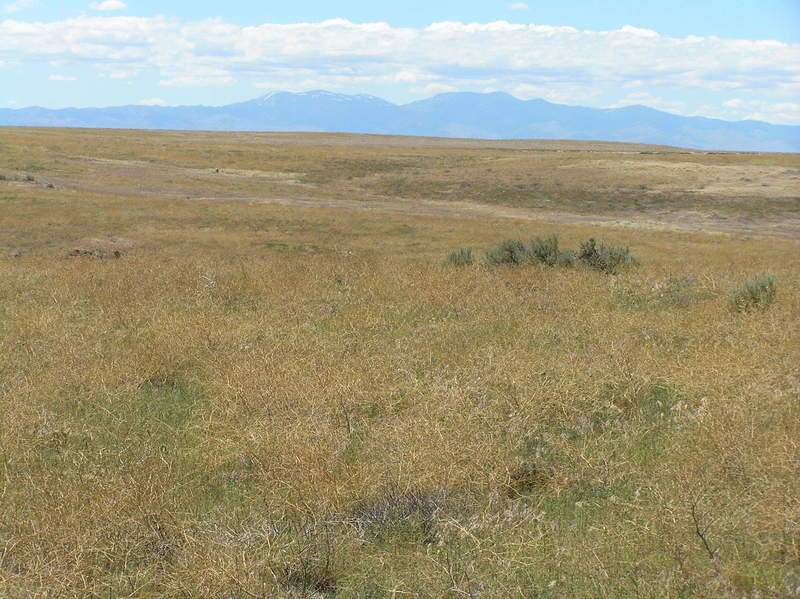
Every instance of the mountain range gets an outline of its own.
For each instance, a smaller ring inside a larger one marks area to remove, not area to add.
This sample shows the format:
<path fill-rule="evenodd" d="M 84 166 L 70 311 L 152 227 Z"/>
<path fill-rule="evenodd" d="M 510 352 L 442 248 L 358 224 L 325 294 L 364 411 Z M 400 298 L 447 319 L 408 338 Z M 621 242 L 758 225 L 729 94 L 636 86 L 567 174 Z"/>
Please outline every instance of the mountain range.
<path fill-rule="evenodd" d="M 480 94 L 464 92 L 444 93 L 424 100 L 398 105 L 370 95 L 346 95 L 320 90 L 300 93 L 276 92 L 248 101 L 221 106 L 148 106 L 136 105 L 102 108 L 47 109 L 38 107 L 0 110 L 0 126 L 31 126 L 193 130 L 337 132 L 493 139 L 558 139 L 615 141 L 667 145 L 706 150 L 800 152 L 800 126 L 778 125 L 753 120 L 729 121 L 700 117 L 685 117 L 637 105 L 620 108 L 602 109 L 556 104 L 541 99 L 521 100 L 502 92 Z"/>

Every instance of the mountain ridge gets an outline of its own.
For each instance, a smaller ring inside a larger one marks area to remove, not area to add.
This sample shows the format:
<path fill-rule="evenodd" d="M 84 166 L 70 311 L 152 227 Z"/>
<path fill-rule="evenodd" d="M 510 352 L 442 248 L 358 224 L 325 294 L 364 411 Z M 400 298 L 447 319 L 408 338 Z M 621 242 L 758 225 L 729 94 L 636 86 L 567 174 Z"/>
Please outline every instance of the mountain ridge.
<path fill-rule="evenodd" d="M 697 116 L 686 117 L 639 105 L 616 108 L 593 108 L 552 103 L 543 99 L 522 100 L 504 92 L 449 92 L 404 104 L 394 104 L 376 96 L 365 94 L 348 95 L 324 90 L 305 92 L 272 91 L 253 99 L 221 106 L 186 105 L 182 106 L 158 106 L 130 105 L 100 108 L 74 108 L 52 109 L 33 107 L 0 110 L 0 126 L 38 126 L 142 129 L 338 132 L 491 139 L 554 139 L 599 140 L 676 146 L 702 150 L 800 152 L 800 126 L 778 125 L 754 120 L 730 121 Z"/>

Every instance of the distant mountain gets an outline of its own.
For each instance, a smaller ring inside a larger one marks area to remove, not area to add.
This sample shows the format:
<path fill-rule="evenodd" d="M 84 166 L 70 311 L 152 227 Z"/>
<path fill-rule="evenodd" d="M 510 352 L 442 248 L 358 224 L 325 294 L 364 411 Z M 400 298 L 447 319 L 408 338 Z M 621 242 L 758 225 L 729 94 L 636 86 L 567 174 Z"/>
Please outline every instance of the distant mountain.
<path fill-rule="evenodd" d="M 170 107 L 144 106 L 50 110 L 42 108 L 0 109 L 0 125 L 147 129 L 341 132 L 497 139 L 561 139 L 614 141 L 669 145 L 709 150 L 800 152 L 800 126 L 775 125 L 753 120 L 735 122 L 699 117 L 684 117 L 641 106 L 607 109 L 599 109 L 555 104 L 539 99 L 524 101 L 504 93 L 447 93 L 401 106 L 370 95 L 345 95 L 319 90 L 305 93 L 276 92 L 248 101 L 219 107 L 191 106 Z"/>

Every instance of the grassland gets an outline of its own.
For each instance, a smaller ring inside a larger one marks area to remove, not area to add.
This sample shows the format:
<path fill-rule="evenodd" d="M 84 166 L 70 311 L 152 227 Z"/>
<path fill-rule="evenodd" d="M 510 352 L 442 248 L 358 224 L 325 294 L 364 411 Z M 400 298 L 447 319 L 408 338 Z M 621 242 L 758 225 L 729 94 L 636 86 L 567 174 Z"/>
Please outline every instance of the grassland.
<path fill-rule="evenodd" d="M 708 154 L 637 146 L 543 142 L 480 142 L 324 135 L 164 133 L 3 129 L 0 137 L 0 597 L 351 598 L 800 597 L 800 253 L 797 155 Z M 455 247 L 488 248 L 504 238 L 552 234 L 571 248 L 590 236 L 629 246 L 641 265 L 611 276 L 580 267 L 446 268 L 442 259 Z M 730 310 L 731 292 L 747 278 L 763 273 L 774 275 L 779 289 L 770 309 L 741 313 Z"/>

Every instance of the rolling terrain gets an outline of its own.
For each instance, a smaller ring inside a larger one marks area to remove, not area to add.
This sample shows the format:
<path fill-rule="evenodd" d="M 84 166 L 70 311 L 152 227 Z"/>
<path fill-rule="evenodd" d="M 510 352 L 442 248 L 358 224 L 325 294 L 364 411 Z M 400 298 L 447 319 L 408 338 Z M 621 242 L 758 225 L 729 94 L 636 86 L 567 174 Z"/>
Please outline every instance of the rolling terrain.
<path fill-rule="evenodd" d="M 340 134 L 161 132 L 12 127 L 0 131 L 0 597 L 389 598 L 800 597 L 800 497 L 797 492 L 800 427 L 800 157 L 796 154 L 714 153 L 640 144 L 533 140 L 498 141 Z M 585 266 L 487 266 L 482 254 L 504 239 L 553 235 L 568 249 L 590 238 L 629 248 L 638 263 L 610 274 Z M 778 281 L 774 304 L 743 312 L 730 303 L 734 289 L 761 273 Z M 472 248 L 477 261 L 459 268 L 443 263 L 455 248 Z"/>
<path fill-rule="evenodd" d="M 35 107 L 19 109 L 0 109 L 0 125 L 143 129 L 256 131 L 302 131 L 480 138 L 606 140 L 635 143 L 669 145 L 711 150 L 800 152 L 800 127 L 772 124 L 751 120 L 735 122 L 701 117 L 685 117 L 642 106 L 602 109 L 555 104 L 539 99 L 521 100 L 504 93 L 444 93 L 431 98 L 398 106 L 374 96 L 340 94 L 319 90 L 305 93 L 274 92 L 253 100 L 222 106 L 131 106 L 53 110 Z"/>

